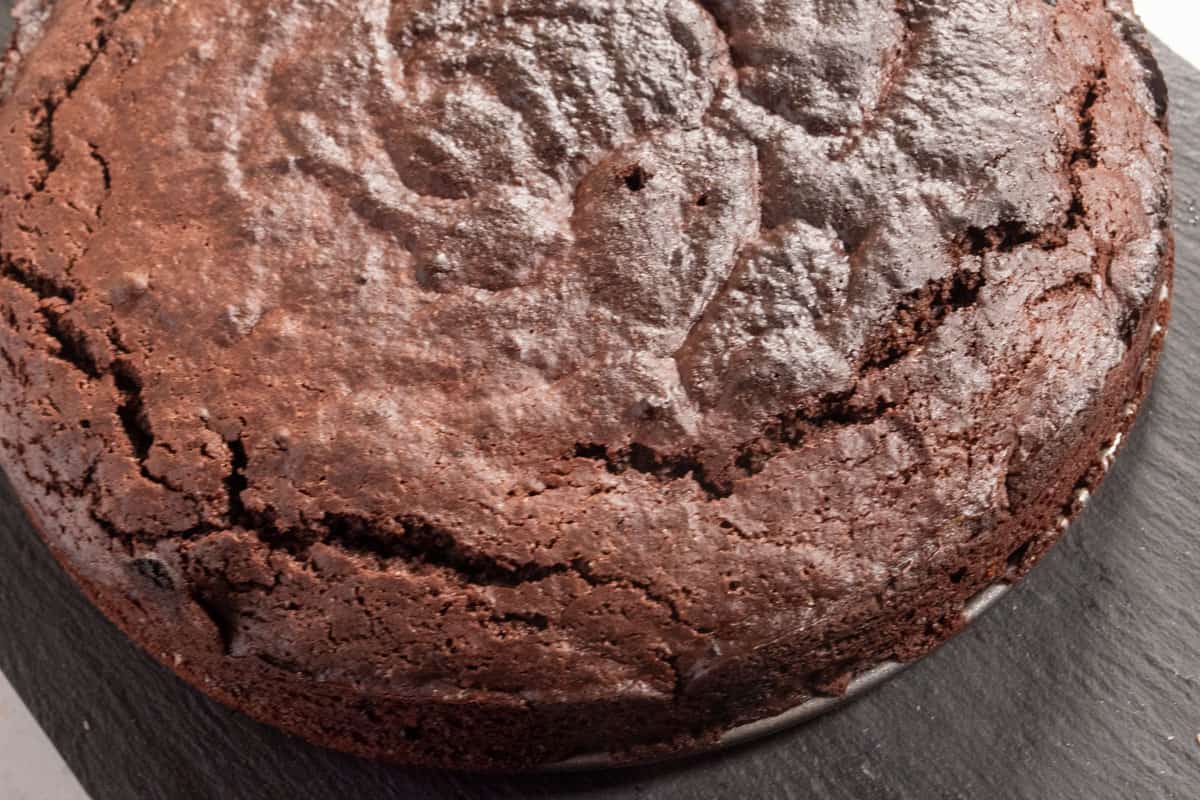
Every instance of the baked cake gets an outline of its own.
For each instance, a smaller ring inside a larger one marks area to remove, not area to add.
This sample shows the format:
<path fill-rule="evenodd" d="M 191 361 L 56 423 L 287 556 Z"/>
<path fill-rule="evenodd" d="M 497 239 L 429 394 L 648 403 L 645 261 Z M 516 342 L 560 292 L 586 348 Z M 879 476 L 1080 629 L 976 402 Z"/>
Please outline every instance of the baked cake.
<path fill-rule="evenodd" d="M 852 676 L 881 662 L 917 658 L 960 628 L 964 604 L 988 586 L 1020 577 L 1057 538 L 1102 476 L 1149 386 L 1169 308 L 1172 255 L 1166 92 L 1142 29 L 1124 0 L 187 0 L 22 0 L 0 88 L 0 462 L 50 548 L 95 604 L 146 650 L 206 694 L 322 745 L 411 764 L 518 770 L 595 752 L 626 762 L 703 749 L 732 727 L 844 689 Z"/>

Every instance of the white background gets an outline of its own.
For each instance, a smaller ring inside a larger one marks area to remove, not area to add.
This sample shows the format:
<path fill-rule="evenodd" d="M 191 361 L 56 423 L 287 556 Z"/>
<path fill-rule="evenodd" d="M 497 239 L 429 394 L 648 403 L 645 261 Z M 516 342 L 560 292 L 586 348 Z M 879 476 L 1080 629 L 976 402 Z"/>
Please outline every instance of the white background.
<path fill-rule="evenodd" d="M 1194 65 L 1200 66 L 1200 3 L 1195 0 L 1135 0 L 1135 7 L 1151 31 L 1175 51 Z"/>

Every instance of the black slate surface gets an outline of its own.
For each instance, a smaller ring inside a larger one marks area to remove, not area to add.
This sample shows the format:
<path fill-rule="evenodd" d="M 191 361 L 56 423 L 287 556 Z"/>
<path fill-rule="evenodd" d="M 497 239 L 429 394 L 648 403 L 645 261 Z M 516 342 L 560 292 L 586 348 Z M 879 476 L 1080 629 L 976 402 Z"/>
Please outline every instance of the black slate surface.
<path fill-rule="evenodd" d="M 1200 73 L 1165 51 L 1161 57 L 1171 86 L 1177 162 L 1179 260 L 1174 321 L 1160 375 L 1130 441 L 1100 492 L 1067 537 L 1021 585 L 957 639 L 865 698 L 813 723 L 724 754 L 658 767 L 567 775 L 502 778 L 407 770 L 373 764 L 310 747 L 218 706 L 182 684 L 133 647 L 84 601 L 32 532 L 6 485 L 0 485 L 0 665 L 94 800 L 222 798 L 232 800 L 323 800 L 327 798 L 759 798 L 902 799 L 1200 798 L 1200 574 L 1200 331 L 1200 210 Z"/>

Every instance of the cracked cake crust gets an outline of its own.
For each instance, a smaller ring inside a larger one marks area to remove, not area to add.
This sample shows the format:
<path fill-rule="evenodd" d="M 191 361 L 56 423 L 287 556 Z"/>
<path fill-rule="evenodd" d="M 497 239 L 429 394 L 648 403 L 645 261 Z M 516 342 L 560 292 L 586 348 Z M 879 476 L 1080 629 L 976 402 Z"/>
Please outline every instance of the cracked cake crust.
<path fill-rule="evenodd" d="M 602 750 L 628 761 L 701 748 L 731 727 L 843 688 L 852 675 L 881 661 L 917 657 L 959 629 L 964 602 L 995 581 L 1019 578 L 1054 541 L 1102 475 L 1151 380 L 1169 309 L 1172 250 L 1165 87 L 1127 3 L 1072 0 L 770 2 L 711 0 L 325 2 L 24 0 L 0 84 L 0 461 L 54 553 L 101 609 L 147 650 L 199 688 L 264 720 L 328 746 L 409 763 L 515 770 Z"/>

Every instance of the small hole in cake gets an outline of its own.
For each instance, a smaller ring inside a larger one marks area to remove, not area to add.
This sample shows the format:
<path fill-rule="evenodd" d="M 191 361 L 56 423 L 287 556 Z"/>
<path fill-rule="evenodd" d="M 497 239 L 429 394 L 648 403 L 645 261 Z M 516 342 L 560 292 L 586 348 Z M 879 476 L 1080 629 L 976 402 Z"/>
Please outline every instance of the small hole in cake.
<path fill-rule="evenodd" d="M 155 557 L 147 556 L 134 559 L 131 563 L 136 572 L 159 588 L 168 590 L 174 588 L 175 583 L 165 564 Z"/>
<path fill-rule="evenodd" d="M 706 192 L 697 197 L 696 204 L 699 207 L 706 207 L 709 202 L 709 194 Z"/>
<path fill-rule="evenodd" d="M 624 179 L 625 185 L 631 192 L 638 192 L 645 188 L 650 176 L 645 171 L 641 165 L 634 165 L 625 172 Z"/>
<path fill-rule="evenodd" d="M 950 575 L 950 582 L 957 584 L 963 580 L 967 573 L 966 566 L 957 570 Z"/>
<path fill-rule="evenodd" d="M 605 460 L 608 456 L 607 449 L 604 445 L 595 443 L 576 443 L 574 447 L 574 457 L 593 460 Z"/>
<path fill-rule="evenodd" d="M 1034 539 L 1030 539 L 1012 551 L 1007 560 L 1009 567 L 1014 569 L 1018 568 L 1022 565 Z"/>

